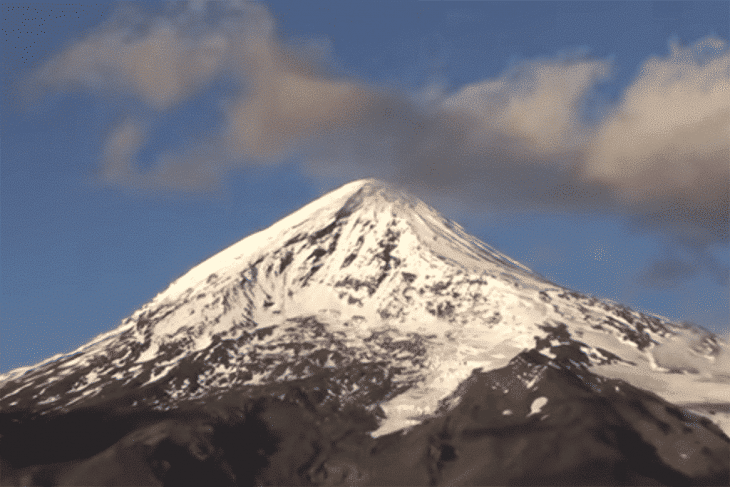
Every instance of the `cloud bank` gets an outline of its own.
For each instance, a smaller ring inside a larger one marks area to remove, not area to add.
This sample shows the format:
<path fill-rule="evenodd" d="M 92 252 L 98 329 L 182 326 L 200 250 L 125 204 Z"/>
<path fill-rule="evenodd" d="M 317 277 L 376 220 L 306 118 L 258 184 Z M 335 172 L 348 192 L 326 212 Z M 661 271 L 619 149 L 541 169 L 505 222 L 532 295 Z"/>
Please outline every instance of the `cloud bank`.
<path fill-rule="evenodd" d="M 220 187 L 229 172 L 253 165 L 276 164 L 295 154 L 303 158 L 306 169 L 317 175 L 377 176 L 398 183 L 421 195 L 456 195 L 469 205 L 513 210 L 574 211 L 598 210 L 626 215 L 635 225 L 664 233 L 688 247 L 702 250 L 716 243 L 727 244 L 730 171 L 730 50 L 724 40 L 709 37 L 689 46 L 672 45 L 668 56 L 648 59 L 622 97 L 601 120 L 587 121 L 582 111 L 599 82 L 610 76 L 611 62 L 581 55 L 529 60 L 507 70 L 501 75 L 447 92 L 436 90 L 425 96 L 374 84 L 335 73 L 328 60 L 333 56 L 320 42 L 292 44 L 281 38 L 269 12 L 262 4 L 234 2 L 192 3 L 154 16 L 124 4 L 111 19 L 58 53 L 33 73 L 25 89 L 34 95 L 69 89 L 89 90 L 101 96 L 129 96 L 142 102 L 150 111 L 146 118 L 127 113 L 109 133 L 100 163 L 100 180 L 121 187 L 152 190 L 210 191 Z M 151 119 L 209 89 L 219 79 L 233 80 L 240 90 L 226 102 L 221 126 L 206 139 L 159 155 L 152 169 L 141 171 L 135 158 L 150 136 Z M 654 278 L 687 270 L 657 265 Z"/>

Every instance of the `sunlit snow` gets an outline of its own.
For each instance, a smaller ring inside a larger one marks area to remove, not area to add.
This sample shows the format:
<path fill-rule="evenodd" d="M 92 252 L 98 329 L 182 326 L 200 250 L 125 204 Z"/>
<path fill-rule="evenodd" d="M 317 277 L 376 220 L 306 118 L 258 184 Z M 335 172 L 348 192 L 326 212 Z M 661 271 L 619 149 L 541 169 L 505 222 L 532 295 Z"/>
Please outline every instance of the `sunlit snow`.
<path fill-rule="evenodd" d="M 540 412 L 544 406 L 548 403 L 548 398 L 544 396 L 541 396 L 533 400 L 530 407 L 530 413 L 526 416 L 529 417 Z"/>

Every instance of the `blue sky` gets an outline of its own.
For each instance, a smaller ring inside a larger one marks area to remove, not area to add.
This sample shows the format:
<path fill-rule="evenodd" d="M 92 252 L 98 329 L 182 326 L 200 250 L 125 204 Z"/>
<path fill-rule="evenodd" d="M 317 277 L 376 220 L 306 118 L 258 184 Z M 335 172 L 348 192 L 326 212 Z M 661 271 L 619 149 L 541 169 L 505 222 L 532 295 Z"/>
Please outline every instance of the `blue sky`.
<path fill-rule="evenodd" d="M 725 334 L 729 325 L 728 182 L 730 178 L 730 56 L 728 48 L 730 8 L 727 2 L 580 2 L 405 1 L 310 1 L 231 2 L 7 3 L 0 5 L 3 46 L 0 193 L 0 372 L 71 350 L 112 327 L 194 265 L 344 183 L 361 177 L 377 177 L 402 185 L 488 243 L 562 285 Z"/>

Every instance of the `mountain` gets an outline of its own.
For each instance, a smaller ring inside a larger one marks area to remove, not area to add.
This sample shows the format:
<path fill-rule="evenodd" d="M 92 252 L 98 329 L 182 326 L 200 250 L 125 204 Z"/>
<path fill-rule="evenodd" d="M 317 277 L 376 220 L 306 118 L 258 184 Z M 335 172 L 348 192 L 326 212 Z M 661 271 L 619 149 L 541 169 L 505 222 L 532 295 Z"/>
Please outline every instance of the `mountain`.
<path fill-rule="evenodd" d="M 290 485 L 412 485 L 595 484 L 713 485 L 730 483 L 728 423 L 730 388 L 727 344 L 708 332 L 560 287 L 475 238 L 419 200 L 378 180 L 354 181 L 318 199 L 262 231 L 244 239 L 191 269 L 115 328 L 74 351 L 0 375 L 0 485 L 130 485 Z"/>

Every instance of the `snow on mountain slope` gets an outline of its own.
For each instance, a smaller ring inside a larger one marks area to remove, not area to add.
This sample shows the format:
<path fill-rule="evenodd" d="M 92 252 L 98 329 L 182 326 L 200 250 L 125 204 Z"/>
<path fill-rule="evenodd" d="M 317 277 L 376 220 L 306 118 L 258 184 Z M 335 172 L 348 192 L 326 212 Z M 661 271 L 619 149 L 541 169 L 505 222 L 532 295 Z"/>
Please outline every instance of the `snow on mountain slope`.
<path fill-rule="evenodd" d="M 658 363 L 653 353 L 663 344 L 692 332 L 687 328 L 557 286 L 475 238 L 424 203 L 379 181 L 369 179 L 351 182 L 309 204 L 266 229 L 244 239 L 191 269 L 113 330 L 100 335 L 79 349 L 0 376 L 0 409 L 33 408 L 43 412 L 60 411 L 134 388 L 154 391 L 138 400 L 165 410 L 182 401 L 196 399 L 238 387 L 253 387 L 329 373 L 338 393 L 382 407 L 387 417 L 375 436 L 419 423 L 475 369 L 492 370 L 506 365 L 517 353 L 540 344 L 547 354 L 570 346 L 600 374 L 611 374 L 681 402 L 715 401 L 730 397 L 730 379 L 713 365 L 716 356 L 727 353 L 727 345 L 709 334 L 701 339 L 705 349 L 677 348 L 676 355 L 692 366 L 673 370 Z"/>

